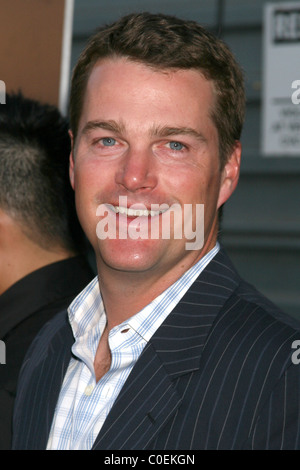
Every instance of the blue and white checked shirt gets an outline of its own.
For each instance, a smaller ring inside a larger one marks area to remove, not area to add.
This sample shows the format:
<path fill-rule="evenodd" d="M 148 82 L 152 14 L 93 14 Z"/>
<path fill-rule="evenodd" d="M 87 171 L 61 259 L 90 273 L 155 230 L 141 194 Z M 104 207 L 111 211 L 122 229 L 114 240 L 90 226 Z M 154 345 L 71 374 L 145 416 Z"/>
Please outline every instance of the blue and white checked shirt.
<path fill-rule="evenodd" d="M 106 325 L 106 316 L 99 288 L 98 277 L 93 280 L 76 298 L 69 307 L 69 319 L 75 339 L 72 349 L 74 356 L 71 360 L 67 370 L 57 404 L 47 446 L 51 450 L 90 450 L 107 416 L 126 380 L 148 341 L 181 299 L 188 289 L 206 266 L 219 251 L 218 242 L 215 247 L 178 280 L 142 310 L 110 331 L 108 339 L 111 353 L 111 368 L 96 384 L 94 369 L 94 359 L 101 335 Z"/>

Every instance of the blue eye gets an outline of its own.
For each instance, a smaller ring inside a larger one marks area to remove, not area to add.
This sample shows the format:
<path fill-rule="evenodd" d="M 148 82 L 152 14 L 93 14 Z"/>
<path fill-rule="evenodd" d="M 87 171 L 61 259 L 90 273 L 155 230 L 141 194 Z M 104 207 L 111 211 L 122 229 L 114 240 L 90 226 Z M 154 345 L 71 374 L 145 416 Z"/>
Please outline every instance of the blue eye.
<path fill-rule="evenodd" d="M 115 145 L 116 141 L 115 139 L 108 137 L 106 138 L 102 138 L 101 140 L 103 145 L 106 146 L 111 146 Z"/>
<path fill-rule="evenodd" d="M 176 150 L 178 151 L 183 149 L 184 147 L 184 145 L 179 142 L 175 141 L 173 141 L 169 143 L 171 150 Z"/>

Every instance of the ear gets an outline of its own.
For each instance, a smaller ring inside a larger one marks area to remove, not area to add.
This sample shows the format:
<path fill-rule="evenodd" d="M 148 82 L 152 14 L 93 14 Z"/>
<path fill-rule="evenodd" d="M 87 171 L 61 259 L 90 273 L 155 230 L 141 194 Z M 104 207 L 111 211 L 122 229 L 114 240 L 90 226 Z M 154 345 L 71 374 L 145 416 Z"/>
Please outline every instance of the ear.
<path fill-rule="evenodd" d="M 75 166 L 74 159 L 74 139 L 73 134 L 71 130 L 69 130 L 69 134 L 71 141 L 71 150 L 69 160 L 69 172 L 70 182 L 73 189 L 74 191 L 75 187 L 74 167 Z"/>
<path fill-rule="evenodd" d="M 241 143 L 238 141 L 236 141 L 233 150 L 224 167 L 222 171 L 220 189 L 218 201 L 218 208 L 224 204 L 230 197 L 236 188 L 239 179 L 241 159 Z"/>

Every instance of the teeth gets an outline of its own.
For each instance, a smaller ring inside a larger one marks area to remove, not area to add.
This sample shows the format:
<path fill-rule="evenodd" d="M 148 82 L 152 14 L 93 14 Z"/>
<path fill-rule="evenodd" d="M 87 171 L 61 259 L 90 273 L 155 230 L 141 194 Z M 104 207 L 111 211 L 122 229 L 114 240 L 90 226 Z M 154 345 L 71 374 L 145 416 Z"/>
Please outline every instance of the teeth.
<path fill-rule="evenodd" d="M 120 206 L 112 206 L 113 210 L 117 213 L 124 214 L 131 217 L 135 217 L 144 216 L 148 217 L 149 216 L 153 217 L 158 215 L 165 211 L 161 211 L 147 210 L 140 209 L 136 209 L 128 208 Z"/>

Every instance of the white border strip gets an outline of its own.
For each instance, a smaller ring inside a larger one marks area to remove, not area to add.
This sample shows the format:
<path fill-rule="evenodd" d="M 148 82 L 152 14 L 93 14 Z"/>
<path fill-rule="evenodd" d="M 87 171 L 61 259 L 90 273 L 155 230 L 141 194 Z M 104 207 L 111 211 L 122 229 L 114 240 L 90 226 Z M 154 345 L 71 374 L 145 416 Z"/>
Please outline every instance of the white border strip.
<path fill-rule="evenodd" d="M 63 31 L 62 49 L 61 62 L 60 81 L 59 92 L 59 108 L 62 114 L 65 115 L 67 114 L 70 71 L 71 54 L 72 40 L 73 20 L 74 4 L 74 0 L 65 0 Z"/>

